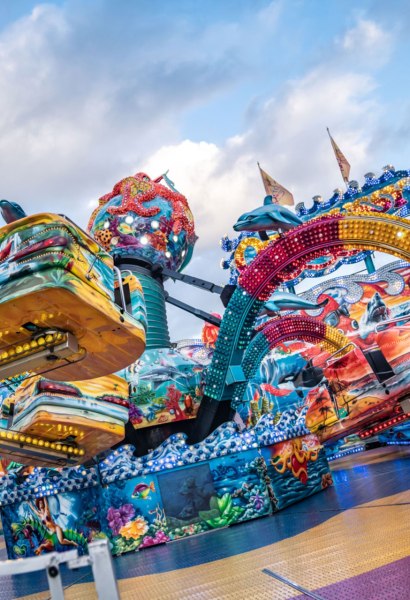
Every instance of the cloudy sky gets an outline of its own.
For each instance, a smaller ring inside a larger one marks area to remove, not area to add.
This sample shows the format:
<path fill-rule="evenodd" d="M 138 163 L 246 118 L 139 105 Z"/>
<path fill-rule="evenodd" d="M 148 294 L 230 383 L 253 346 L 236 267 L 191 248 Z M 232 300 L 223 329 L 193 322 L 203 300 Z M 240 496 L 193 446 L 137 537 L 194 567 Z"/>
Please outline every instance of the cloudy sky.
<path fill-rule="evenodd" d="M 0 196 L 22 204 L 27 212 L 49 211 L 65 213 L 84 227 L 96 201 L 123 177 L 142 170 L 155 177 L 167 170 L 179 190 L 187 196 L 195 216 L 198 241 L 194 257 L 186 271 L 224 284 L 227 274 L 218 267 L 223 254 L 218 245 L 222 234 L 234 235 L 231 226 L 239 214 L 260 205 L 264 194 L 256 164 L 258 160 L 262 167 L 294 193 L 296 202 L 309 203 L 315 193 L 328 197 L 342 182 L 325 130 L 327 125 L 352 165 L 351 177 L 362 181 L 365 171 L 379 172 L 387 162 L 398 168 L 408 168 L 410 107 L 408 58 L 410 13 L 406 0 L 308 0 L 70 0 L 41 3 L 30 0 L 0 0 Z M 170 309 L 171 332 L 174 339 L 198 335 L 202 323 Z M 168 291 L 207 310 L 220 310 L 219 298 L 171 284 Z"/>

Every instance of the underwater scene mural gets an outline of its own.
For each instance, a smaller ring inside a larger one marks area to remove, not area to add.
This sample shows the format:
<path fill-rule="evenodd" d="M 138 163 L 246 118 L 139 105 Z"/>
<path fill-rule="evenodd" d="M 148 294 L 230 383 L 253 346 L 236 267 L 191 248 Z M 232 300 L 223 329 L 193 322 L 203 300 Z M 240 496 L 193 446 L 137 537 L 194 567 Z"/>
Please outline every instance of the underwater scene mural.
<path fill-rule="evenodd" d="M 27 556 L 53 550 L 64 551 L 76 545 L 83 551 L 90 540 L 100 536 L 108 537 L 113 555 L 137 550 L 267 515 L 328 486 L 331 482 L 325 455 L 316 437 L 309 434 L 304 424 L 304 414 L 289 409 L 275 425 L 272 415 L 263 415 L 255 428 L 242 430 L 233 422 L 224 423 L 201 443 L 188 446 L 185 433 L 174 434 L 153 451 L 142 457 L 134 457 L 134 447 L 127 445 L 116 449 L 95 467 L 68 467 L 59 469 L 31 468 L 26 471 L 16 469 L 1 475 L 0 503 L 9 557 Z"/>
<path fill-rule="evenodd" d="M 266 467 L 258 452 L 250 450 L 242 453 L 211 461 L 210 465 L 217 498 L 216 504 L 220 504 L 220 500 L 232 505 L 232 516 L 225 508 L 225 512 L 221 511 L 220 517 L 215 521 L 207 522 L 216 526 L 225 526 L 237 521 L 247 520 L 269 514 L 271 510 L 267 481 Z"/>
<path fill-rule="evenodd" d="M 271 505 L 265 478 L 265 467 L 261 458 L 255 450 L 184 468 L 170 470 L 163 473 L 117 481 L 104 490 L 102 511 L 105 516 L 106 530 L 113 545 L 113 553 L 118 554 L 228 526 L 235 523 L 263 516 L 271 512 Z"/>
<path fill-rule="evenodd" d="M 5 539 L 9 557 L 18 558 L 38 555 L 46 552 L 59 551 L 76 548 L 82 554 L 86 549 L 87 543 L 99 537 L 106 537 L 101 531 L 101 525 L 98 515 L 98 499 L 94 488 L 73 494 L 63 494 L 47 497 L 37 497 L 31 501 L 23 502 L 17 506 L 5 507 L 2 512 Z"/>
<path fill-rule="evenodd" d="M 176 531 L 178 536 L 179 531 L 183 531 L 186 526 L 198 523 L 202 520 L 201 515 L 205 511 L 210 510 L 210 500 L 215 494 L 209 463 L 195 466 L 168 473 L 162 473 L 158 477 L 164 509 L 166 516 L 168 529 Z"/>
<path fill-rule="evenodd" d="M 33 556 L 52 551 L 61 551 L 76 548 L 82 553 L 86 550 L 87 544 L 94 539 L 107 536 L 103 533 L 99 504 L 99 480 L 97 468 L 70 467 L 65 469 L 32 468 L 25 470 L 14 470 L 1 477 L 2 486 L 0 496 L 1 514 L 8 557 L 13 558 Z"/>
<path fill-rule="evenodd" d="M 182 470 L 173 474 L 163 474 L 160 478 L 168 482 L 169 487 L 164 485 L 162 494 L 171 540 L 189 535 L 231 525 L 243 520 L 247 520 L 268 514 L 271 510 L 269 498 L 261 467 L 259 454 L 251 451 L 210 461 L 210 463 Z"/>
<path fill-rule="evenodd" d="M 189 360 L 171 348 L 148 349 L 138 361 L 122 372 L 130 385 L 130 420 L 135 429 L 171 422 L 194 418 L 196 417 L 203 393 L 203 384 L 202 375 L 204 367 Z"/>
<path fill-rule="evenodd" d="M 112 544 L 112 553 L 115 555 L 166 542 L 170 539 L 167 533 L 167 525 L 159 491 L 158 480 L 156 474 L 147 476 L 118 481 L 112 486 L 103 489 L 101 500 L 101 512 L 103 516 L 105 529 Z"/>

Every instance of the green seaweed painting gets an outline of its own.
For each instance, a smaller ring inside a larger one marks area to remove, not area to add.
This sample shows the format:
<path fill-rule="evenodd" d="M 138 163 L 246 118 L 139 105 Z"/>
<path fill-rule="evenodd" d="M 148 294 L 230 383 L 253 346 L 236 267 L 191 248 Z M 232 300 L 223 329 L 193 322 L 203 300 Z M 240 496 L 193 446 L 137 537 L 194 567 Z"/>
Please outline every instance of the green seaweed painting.
<path fill-rule="evenodd" d="M 234 506 L 231 495 L 232 494 L 226 493 L 221 497 L 213 496 L 210 500 L 210 510 L 206 511 L 199 511 L 199 517 L 203 520 L 212 528 L 218 528 L 227 526 L 237 522 L 241 517 L 245 511 L 245 509 L 239 506 Z"/>

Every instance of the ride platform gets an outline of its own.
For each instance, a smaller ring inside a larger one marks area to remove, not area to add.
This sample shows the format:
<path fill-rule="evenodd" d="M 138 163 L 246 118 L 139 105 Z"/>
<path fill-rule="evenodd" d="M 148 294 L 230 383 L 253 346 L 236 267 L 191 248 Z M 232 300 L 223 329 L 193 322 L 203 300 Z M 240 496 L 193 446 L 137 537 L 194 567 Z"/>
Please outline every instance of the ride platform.
<path fill-rule="evenodd" d="M 121 556 L 114 560 L 121 598 L 125 600 L 133 600 L 136 596 L 142 600 L 179 600 L 183 599 L 202 600 L 242 600 L 245 596 L 259 600 L 284 599 L 362 600 L 407 600 L 410 584 L 410 446 L 383 448 L 349 456 L 332 463 L 335 486 L 271 516 L 207 534 Z M 28 576 L 1 579 L 0 599 L 45 600 L 48 596 L 46 575 L 34 579 Z M 66 600 L 96 599 L 91 572 L 78 574 L 63 571 Z M 4 544 L 0 543 L 0 558 L 6 559 Z"/>

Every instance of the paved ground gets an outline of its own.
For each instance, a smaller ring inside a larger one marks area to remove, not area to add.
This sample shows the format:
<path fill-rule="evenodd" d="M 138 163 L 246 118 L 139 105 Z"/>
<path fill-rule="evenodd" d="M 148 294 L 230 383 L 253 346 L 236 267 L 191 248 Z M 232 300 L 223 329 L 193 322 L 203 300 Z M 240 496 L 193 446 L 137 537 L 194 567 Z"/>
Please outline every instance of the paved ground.
<path fill-rule="evenodd" d="M 233 600 L 248 599 L 257 600 L 319 598 L 326 600 L 410 600 L 410 447 L 389 447 L 347 457 L 331 464 L 336 486 L 270 517 L 119 557 L 114 561 L 122 600 L 206 600 L 210 599 Z M 23 598 L 27 600 L 45 600 L 48 596 L 45 576 L 37 575 L 33 577 L 6 578 L 0 582 L 0 600 Z M 64 574 L 67 600 L 84 600 L 96 598 L 89 571 Z M 300 595 L 289 583 L 298 585 L 312 593 Z M 0 558 L 5 558 L 4 542 L 0 541 Z M 264 573 L 263 569 L 269 569 L 274 575 Z"/>

